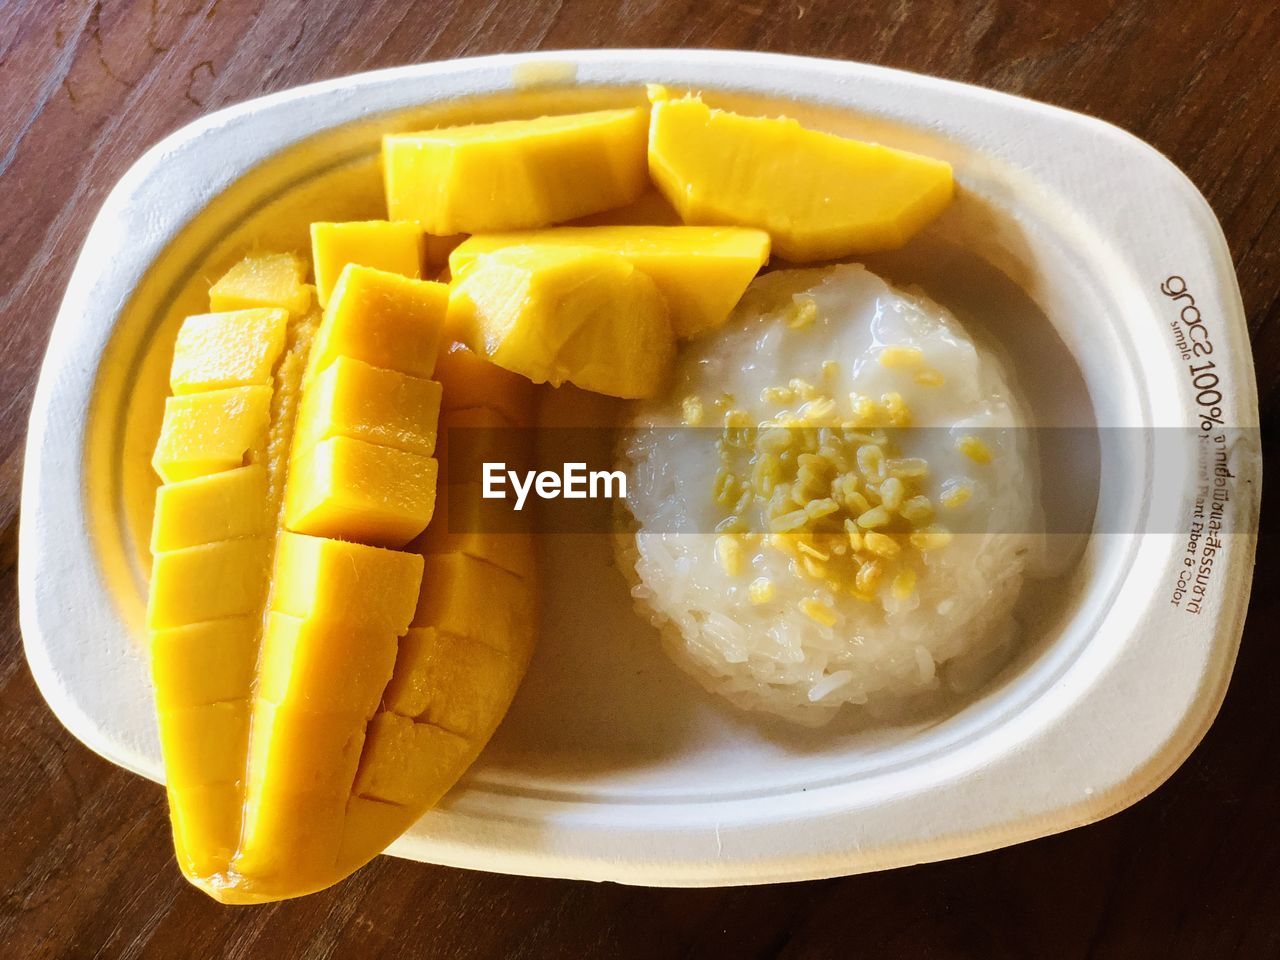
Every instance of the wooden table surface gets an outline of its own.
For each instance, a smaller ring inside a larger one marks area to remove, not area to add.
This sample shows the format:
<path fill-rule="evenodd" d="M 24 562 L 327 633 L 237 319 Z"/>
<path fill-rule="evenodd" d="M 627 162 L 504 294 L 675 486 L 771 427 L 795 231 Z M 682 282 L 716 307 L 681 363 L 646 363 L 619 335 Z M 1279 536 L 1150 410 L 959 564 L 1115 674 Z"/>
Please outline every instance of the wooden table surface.
<path fill-rule="evenodd" d="M 995 853 L 875 875 L 769 887 L 678 891 L 486 875 L 383 858 L 335 889 L 297 902 L 240 910 L 219 906 L 184 883 L 174 865 L 161 789 L 108 765 L 69 736 L 42 701 L 23 658 L 14 592 L 24 426 L 50 325 L 85 231 L 109 188 L 146 146 L 207 110 L 309 81 L 385 66 L 499 51 L 608 46 L 702 46 L 782 51 L 867 61 L 977 83 L 1095 114 L 1138 134 L 1170 156 L 1205 193 L 1222 223 L 1237 267 L 1258 363 L 1264 425 L 1280 414 L 1280 57 L 1280 9 L 1273 0 L 981 0 L 628 0 L 615 4 L 585 0 L 438 2 L 330 0 L 0 0 L 0 558 L 0 957 L 554 957 L 1189 958 L 1280 957 L 1280 721 L 1275 689 L 1280 667 L 1277 538 L 1263 537 L 1251 612 L 1235 678 L 1217 723 L 1185 766 L 1153 796 L 1105 822 Z"/>

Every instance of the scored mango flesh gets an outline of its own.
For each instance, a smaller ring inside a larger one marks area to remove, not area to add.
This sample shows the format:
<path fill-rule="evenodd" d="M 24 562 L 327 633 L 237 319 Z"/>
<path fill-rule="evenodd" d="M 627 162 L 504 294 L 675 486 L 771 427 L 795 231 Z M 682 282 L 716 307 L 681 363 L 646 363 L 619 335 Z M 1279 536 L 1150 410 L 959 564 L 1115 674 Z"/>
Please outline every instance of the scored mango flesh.
<path fill-rule="evenodd" d="M 478 754 L 506 711 L 532 652 L 536 597 L 528 531 L 424 537 L 437 503 L 437 421 L 444 406 L 454 415 L 490 410 L 500 423 L 517 426 L 504 412 L 529 410 L 531 383 L 501 371 L 471 376 L 488 365 L 450 341 L 438 379 L 432 381 L 448 300 L 444 286 L 426 281 L 360 264 L 345 265 L 333 283 L 323 317 L 310 311 L 310 287 L 298 291 L 292 256 L 268 254 L 239 263 L 217 284 L 223 309 L 189 318 L 178 333 L 166 411 L 153 463 L 161 478 L 152 537 L 153 567 L 147 618 L 150 654 L 176 851 L 185 876 L 214 897 L 228 903 L 261 902 L 304 894 L 331 885 L 380 852 L 444 794 Z M 334 257 L 333 232 L 319 230 L 318 254 Z"/>
<path fill-rule="evenodd" d="M 807 129 L 793 119 L 749 117 L 710 108 L 697 97 L 670 98 L 662 88 L 654 88 L 648 150 L 650 176 L 687 223 L 755 226 L 769 231 L 776 254 L 794 263 L 830 259 L 900 247 L 950 203 L 954 190 L 951 166 L 945 162 L 896 149 Z"/>

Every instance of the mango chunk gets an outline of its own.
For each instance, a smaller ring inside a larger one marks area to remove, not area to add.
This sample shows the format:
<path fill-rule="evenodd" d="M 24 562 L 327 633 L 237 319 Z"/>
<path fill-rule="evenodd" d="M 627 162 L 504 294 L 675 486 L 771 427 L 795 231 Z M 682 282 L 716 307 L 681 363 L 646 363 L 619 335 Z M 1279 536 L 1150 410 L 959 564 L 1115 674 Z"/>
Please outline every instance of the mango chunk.
<path fill-rule="evenodd" d="M 347 264 L 354 263 L 416 279 L 421 278 L 424 255 L 424 233 L 421 225 L 411 221 L 356 221 L 352 222 L 315 222 L 310 227 L 317 298 L 321 306 L 325 306 L 341 272 Z"/>
<path fill-rule="evenodd" d="M 397 653 L 397 636 L 389 630 L 336 621 L 301 619 L 272 611 L 267 619 L 258 674 L 257 700 L 306 712 L 345 713 L 371 717 L 391 676 Z"/>
<path fill-rule="evenodd" d="M 490 123 L 384 136 L 382 154 L 388 211 L 392 219 L 420 221 L 428 233 L 441 236 L 543 226 L 630 203 L 641 195 L 648 184 L 644 157 L 647 115 L 642 107 Z"/>
<path fill-rule="evenodd" d="M 289 313 L 279 308 L 257 308 L 196 315 L 186 318 L 181 326 L 176 340 L 170 378 L 170 388 L 175 395 L 238 386 L 271 384 L 273 368 L 284 348 Z"/>
<path fill-rule="evenodd" d="M 272 521 L 267 509 L 267 477 L 265 468 L 260 464 L 251 465 L 163 485 L 157 489 L 155 518 L 152 530 L 151 549 L 153 554 L 232 539 L 266 536 L 271 530 Z"/>
<path fill-rule="evenodd" d="M 412 619 L 422 577 L 423 559 L 417 555 L 360 544 L 282 531 L 279 537 L 271 596 L 271 609 L 301 619 L 329 620 L 386 630 L 396 636 L 403 634 Z"/>
<path fill-rule="evenodd" d="M 674 333 L 680 338 L 691 338 L 722 326 L 752 279 L 769 258 L 770 236 L 762 230 L 737 227 L 642 226 L 600 226 L 596 227 L 558 227 L 545 230 L 481 235 L 466 239 L 450 256 L 450 271 L 455 280 L 464 277 L 480 256 L 511 246 L 580 247 L 619 255 L 650 277 L 666 300 Z"/>
<path fill-rule="evenodd" d="M 254 451 L 261 451 L 266 445 L 272 389 L 265 386 L 245 386 L 186 395 L 170 397 L 166 400 L 161 432 L 153 459 L 153 467 L 166 484 L 242 466 Z"/>
<path fill-rule="evenodd" d="M 357 796 L 401 805 L 428 806 L 434 804 L 453 784 L 468 761 L 471 749 L 467 739 L 436 726 L 382 711 L 374 717 L 368 728 L 364 753 L 355 780 L 354 791 Z"/>
<path fill-rule="evenodd" d="M 182 870 L 188 877 L 204 877 L 225 870 L 239 842 L 241 827 L 239 786 L 234 783 L 218 783 L 202 786 L 176 788 L 171 786 L 167 789 L 176 856 Z"/>
<path fill-rule="evenodd" d="M 249 705 L 246 699 L 165 710 L 159 713 L 162 752 L 164 757 L 166 782 L 171 790 L 234 782 L 243 778 L 245 771 L 245 745 L 248 735 Z"/>
<path fill-rule="evenodd" d="M 259 617 L 247 616 L 201 623 L 153 632 L 150 637 L 150 659 L 157 709 L 161 711 L 240 699 L 251 687 L 258 650 L 257 637 L 260 626 Z"/>
<path fill-rule="evenodd" d="M 441 385 L 437 382 L 371 366 L 358 360 L 340 356 L 312 381 L 301 404 L 294 439 L 295 449 L 305 450 L 324 440 L 338 436 L 364 441 L 427 457 L 434 453 L 441 400 Z"/>
<path fill-rule="evenodd" d="M 253 538 L 220 542 L 160 553 L 154 556 L 147 616 L 148 629 L 159 630 L 226 618 L 246 616 L 260 609 L 268 584 L 267 543 L 263 538 Z"/>
<path fill-rule="evenodd" d="M 467 344 L 496 364 L 538 382 L 573 383 L 587 390 L 626 399 L 653 396 L 663 385 L 674 357 L 674 337 L 663 297 L 652 280 L 621 256 L 578 247 L 517 246 L 500 249 L 476 262 L 452 288 L 449 305 L 450 328 L 465 331 Z"/>
<path fill-rule="evenodd" d="M 661 92 L 653 103 L 649 139 L 650 176 L 687 223 L 752 225 L 769 231 L 776 254 L 794 263 L 830 259 L 900 247 L 949 205 L 954 189 L 950 164 L 897 149 L 806 129 L 792 119 L 749 117 L 710 108 L 698 98 L 663 99 Z"/>
<path fill-rule="evenodd" d="M 211 286 L 209 293 L 211 310 L 218 312 L 265 307 L 283 308 L 293 315 L 300 316 L 307 312 L 311 303 L 311 289 L 305 282 L 307 267 L 304 259 L 292 253 L 265 253 L 247 256 L 233 266 Z"/>
<path fill-rule="evenodd" d="M 536 573 L 536 558 L 526 513 L 512 510 L 510 501 L 484 500 L 481 483 L 456 483 L 441 486 L 438 491 L 435 511 L 430 524 L 414 545 L 423 555 L 461 553 L 486 561 L 523 579 L 532 579 Z"/>
<path fill-rule="evenodd" d="M 525 378 L 493 364 L 462 343 L 452 342 L 438 355 L 434 376 L 444 389 L 440 408 L 442 413 L 474 408 L 490 408 L 511 426 L 528 426 L 532 423 L 536 404 L 533 385 Z"/>
<path fill-rule="evenodd" d="M 430 521 L 435 501 L 438 463 L 435 459 L 339 436 L 321 442 L 294 461 L 286 494 L 285 525 L 295 532 L 323 537 L 349 537 L 374 546 L 401 547 L 422 532 Z"/>
<path fill-rule="evenodd" d="M 521 665 L 507 655 L 475 641 L 442 633 L 432 628 L 411 628 L 401 640 L 394 677 L 385 694 L 384 705 L 388 711 L 427 722 L 461 736 L 474 743 L 487 741 L 500 719 L 504 716 L 523 673 Z"/>
<path fill-rule="evenodd" d="M 339 356 L 350 357 L 374 366 L 421 378 L 430 378 L 439 346 L 440 332 L 448 306 L 449 288 L 443 284 L 413 279 L 350 263 L 342 271 L 332 293 L 312 348 L 311 369 L 318 374 Z"/>
<path fill-rule="evenodd" d="M 469 639 L 506 654 L 523 665 L 531 652 L 531 639 L 537 614 L 537 600 L 532 585 L 509 572 L 480 559 L 461 553 L 426 556 L 422 587 L 417 610 L 412 618 L 414 627 L 433 627 L 439 632 Z"/>

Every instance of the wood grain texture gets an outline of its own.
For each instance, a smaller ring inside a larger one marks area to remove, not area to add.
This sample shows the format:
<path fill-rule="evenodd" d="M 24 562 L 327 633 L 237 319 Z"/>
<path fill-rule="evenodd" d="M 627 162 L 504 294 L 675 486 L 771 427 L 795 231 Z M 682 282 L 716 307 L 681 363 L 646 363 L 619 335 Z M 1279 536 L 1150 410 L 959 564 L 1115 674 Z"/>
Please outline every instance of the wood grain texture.
<path fill-rule="evenodd" d="M 1280 550 L 1272 534 L 1263 538 L 1250 618 L 1234 682 L 1216 725 L 1187 764 L 1157 793 L 1116 817 L 1071 833 L 968 859 L 862 877 L 760 888 L 671 891 L 484 875 L 383 858 L 335 889 L 298 902 L 260 908 L 224 909 L 183 883 L 173 862 L 161 789 L 108 766 L 65 733 L 38 695 L 21 653 L 14 586 L 22 439 L 38 366 L 62 290 L 88 225 L 111 185 L 151 142 L 207 110 L 295 84 L 382 66 L 509 50 L 613 46 L 701 46 L 771 50 L 863 60 L 973 82 L 1091 113 L 1127 128 L 1168 154 L 1205 193 L 1223 224 L 1235 260 L 1256 352 L 1265 426 L 1274 428 L 1280 404 L 1280 10 L 1275 3 L 1216 0 L 914 2 L 910 0 L 541 0 L 269 2 L 265 0 L 0 0 L 0 679 L 0 953 L 3 957 L 394 958 L 640 957 L 823 958 L 1249 958 L 1280 957 L 1280 712 L 1274 708 L 1280 649 L 1273 641 L 1280 612 Z"/>

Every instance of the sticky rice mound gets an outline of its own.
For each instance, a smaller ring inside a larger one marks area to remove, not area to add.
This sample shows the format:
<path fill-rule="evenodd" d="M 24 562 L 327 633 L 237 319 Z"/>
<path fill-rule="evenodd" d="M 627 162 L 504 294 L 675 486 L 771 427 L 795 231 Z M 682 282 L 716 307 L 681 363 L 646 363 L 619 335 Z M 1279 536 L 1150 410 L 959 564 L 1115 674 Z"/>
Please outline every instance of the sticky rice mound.
<path fill-rule="evenodd" d="M 972 680 L 973 666 L 1012 646 L 1017 634 L 1013 611 L 1029 558 L 1040 542 L 1033 529 L 1038 514 L 1032 443 L 1013 391 L 997 357 L 975 344 L 952 314 L 923 296 L 897 290 L 859 264 L 770 273 L 756 280 L 724 329 L 683 349 L 668 393 L 639 407 L 619 458 L 629 476 L 627 504 L 633 532 L 619 537 L 619 563 L 631 579 L 637 609 L 659 627 L 670 655 L 708 689 L 747 710 L 765 711 L 808 726 L 826 723 L 848 703 L 879 717 Z"/>

